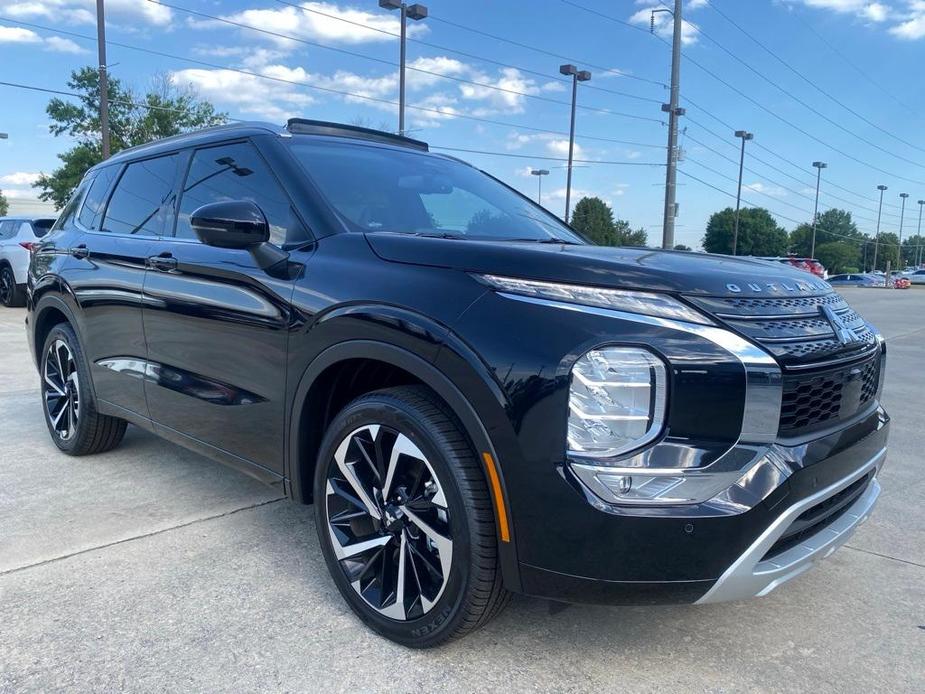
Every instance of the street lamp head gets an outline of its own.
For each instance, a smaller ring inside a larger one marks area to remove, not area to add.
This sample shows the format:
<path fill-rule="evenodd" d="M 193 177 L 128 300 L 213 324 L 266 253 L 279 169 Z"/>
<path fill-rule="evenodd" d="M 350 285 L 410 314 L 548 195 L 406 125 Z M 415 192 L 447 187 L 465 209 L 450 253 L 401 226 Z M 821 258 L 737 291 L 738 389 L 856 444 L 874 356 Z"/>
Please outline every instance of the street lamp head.
<path fill-rule="evenodd" d="M 401 4 L 402 4 L 400 0 L 379 0 L 379 6 L 384 9 L 393 10 L 401 9 Z"/>
<path fill-rule="evenodd" d="M 907 193 L 900 193 L 900 197 L 904 199 L 905 199 L 911 196 Z"/>
<path fill-rule="evenodd" d="M 824 162 L 818 161 L 812 162 L 812 166 L 818 169 L 822 169 L 827 168 L 827 164 Z"/>
<path fill-rule="evenodd" d="M 877 188 L 878 190 L 883 191 L 887 190 L 889 188 L 885 185 L 878 185 Z"/>
<path fill-rule="evenodd" d="M 428 11 L 427 7 L 421 4 L 414 4 L 407 7 L 407 17 L 413 20 L 422 20 L 428 16 Z"/>
<path fill-rule="evenodd" d="M 738 130 L 734 132 L 735 136 L 744 140 L 750 140 L 754 138 L 754 134 L 744 130 Z"/>
<path fill-rule="evenodd" d="M 8 134 L 4 132 L 0 133 L 0 139 L 8 139 Z"/>
<path fill-rule="evenodd" d="M 591 71 L 583 70 L 578 72 L 576 76 L 578 81 L 589 81 L 591 78 Z"/>
<path fill-rule="evenodd" d="M 920 205 L 925 205 L 925 200 L 919 200 L 916 202 Z"/>
<path fill-rule="evenodd" d="M 550 173 L 548 170 L 542 169 L 534 169 L 530 171 L 532 175 L 539 176 L 547 175 Z"/>
<path fill-rule="evenodd" d="M 560 65 L 559 72 L 564 75 L 575 75 L 579 72 L 576 66 L 571 64 L 563 64 L 565 65 Z"/>

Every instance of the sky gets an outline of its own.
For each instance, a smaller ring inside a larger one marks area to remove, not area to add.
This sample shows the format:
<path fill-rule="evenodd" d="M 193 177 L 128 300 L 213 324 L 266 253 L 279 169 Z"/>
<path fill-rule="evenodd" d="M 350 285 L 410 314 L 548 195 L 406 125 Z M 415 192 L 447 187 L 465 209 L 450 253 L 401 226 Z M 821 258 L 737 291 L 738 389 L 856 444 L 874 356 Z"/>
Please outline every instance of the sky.
<path fill-rule="evenodd" d="M 756 136 L 746 144 L 742 205 L 767 207 L 787 230 L 812 218 L 817 160 L 823 162 L 819 211 L 834 207 L 850 210 L 862 231 L 875 232 L 880 184 L 888 186 L 883 202 L 882 231 L 899 231 L 901 192 L 908 192 L 904 234 L 914 233 L 925 194 L 925 84 L 920 76 L 925 59 L 925 0 L 685 0 L 683 11 L 680 140 L 676 242 L 698 248 L 710 213 L 735 204 L 740 143 L 733 131 L 744 129 Z M 652 245 L 661 243 L 667 131 L 662 105 L 669 97 L 671 16 L 659 11 L 650 34 L 651 10 L 666 7 L 653 0 L 428 0 L 429 17 L 409 23 L 406 126 L 409 135 L 474 164 L 536 198 L 539 179 L 530 170 L 544 168 L 542 204 L 561 216 L 564 209 L 571 84 L 558 70 L 566 61 L 593 73 L 590 81 L 579 84 L 572 200 L 595 194 L 611 204 L 616 216 L 647 230 Z M 232 118 L 282 123 L 292 115 L 397 130 L 399 27 L 397 13 L 378 8 L 377 0 L 162 0 L 106 0 L 109 72 L 140 92 L 165 74 L 181 88 L 191 87 Z M 96 62 L 95 0 L 0 0 L 0 81 L 64 91 L 70 71 Z M 48 134 L 47 93 L 0 85 L 0 175 L 0 187 L 11 203 L 11 213 L 52 212 L 31 187 L 39 173 L 53 170 L 70 141 Z"/>

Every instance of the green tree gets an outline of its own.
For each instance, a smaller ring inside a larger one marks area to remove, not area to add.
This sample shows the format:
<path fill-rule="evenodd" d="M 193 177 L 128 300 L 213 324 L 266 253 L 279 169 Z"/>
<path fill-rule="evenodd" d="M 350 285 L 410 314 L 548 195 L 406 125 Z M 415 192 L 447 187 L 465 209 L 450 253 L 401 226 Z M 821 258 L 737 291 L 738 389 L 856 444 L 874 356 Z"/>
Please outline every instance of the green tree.
<path fill-rule="evenodd" d="M 763 208 L 742 208 L 740 212 L 737 251 L 738 255 L 777 256 L 786 254 L 789 240 L 786 230 L 779 226 L 767 210 Z M 711 215 L 702 244 L 706 252 L 731 254 L 732 250 L 735 216 L 735 211 L 730 207 Z"/>
<path fill-rule="evenodd" d="M 847 272 L 852 268 L 857 268 L 860 261 L 860 254 L 859 249 L 856 245 L 842 241 L 829 241 L 821 244 L 817 244 L 815 256 L 831 274 L 835 274 Z"/>
<path fill-rule="evenodd" d="M 597 245 L 611 246 L 618 245 L 618 238 L 612 210 L 604 201 L 597 197 L 583 197 L 575 206 L 571 220 L 571 226 L 583 234 L 593 243 Z"/>
<path fill-rule="evenodd" d="M 157 139 L 226 122 L 227 115 L 216 111 L 211 104 L 200 99 L 191 88 L 178 86 L 168 76 L 157 76 L 147 93 L 139 95 L 116 78 L 110 77 L 108 89 L 110 116 L 110 144 L 112 153 Z M 86 67 L 72 72 L 68 84 L 69 89 L 80 94 L 77 103 L 54 98 L 47 104 L 46 111 L 51 121 L 49 129 L 54 136 L 67 135 L 76 142 L 75 146 L 58 155 L 63 165 L 50 174 L 41 176 L 34 186 L 41 189 L 40 198 L 54 203 L 59 210 L 64 205 L 87 169 L 102 160 L 99 111 L 99 75 L 96 68 Z"/>
<path fill-rule="evenodd" d="M 680 251 L 693 251 L 690 247 L 683 244 L 676 244 L 673 250 Z"/>
<path fill-rule="evenodd" d="M 0 216 L 4 216 L 7 214 L 9 207 L 8 202 L 6 198 L 0 190 Z"/>
<path fill-rule="evenodd" d="M 880 234 L 879 243 L 879 247 L 877 251 L 877 258 L 876 269 L 885 271 L 888 260 L 890 264 L 891 272 L 901 270 L 899 248 L 899 239 L 897 234 L 890 232 Z M 872 250 L 870 250 L 868 259 L 869 263 L 873 263 Z"/>
<path fill-rule="evenodd" d="M 648 239 L 647 232 L 642 228 L 635 230 L 632 229 L 628 221 L 620 219 L 615 222 L 614 226 L 616 237 L 616 245 L 622 246 L 643 247 L 648 246 Z"/>
<path fill-rule="evenodd" d="M 904 265 L 909 266 L 917 265 L 921 261 L 925 260 L 925 237 L 917 234 L 909 237 L 903 240 L 903 245 L 902 252 Z"/>

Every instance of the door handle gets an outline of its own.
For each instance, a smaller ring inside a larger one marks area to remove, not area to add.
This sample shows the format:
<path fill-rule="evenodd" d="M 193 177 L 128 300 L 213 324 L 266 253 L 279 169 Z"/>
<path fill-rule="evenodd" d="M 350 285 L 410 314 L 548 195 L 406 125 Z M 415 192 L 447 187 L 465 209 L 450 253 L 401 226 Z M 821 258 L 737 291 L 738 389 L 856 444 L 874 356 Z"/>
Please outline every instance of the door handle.
<path fill-rule="evenodd" d="M 69 249 L 69 253 L 75 258 L 80 259 L 86 259 L 90 254 L 89 250 L 85 244 L 79 244 L 78 246 Z"/>
<path fill-rule="evenodd" d="M 168 272 L 177 268 L 178 262 L 176 258 L 174 258 L 170 252 L 164 252 L 156 256 L 151 256 L 147 258 L 147 265 L 149 268 L 164 272 Z"/>

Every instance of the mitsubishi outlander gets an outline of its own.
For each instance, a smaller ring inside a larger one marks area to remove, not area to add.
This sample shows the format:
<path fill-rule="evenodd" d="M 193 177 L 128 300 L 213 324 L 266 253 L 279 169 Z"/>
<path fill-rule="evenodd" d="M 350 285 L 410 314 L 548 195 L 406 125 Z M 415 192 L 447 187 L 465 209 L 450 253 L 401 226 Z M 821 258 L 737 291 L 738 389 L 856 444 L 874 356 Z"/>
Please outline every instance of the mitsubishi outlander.
<path fill-rule="evenodd" d="M 170 138 L 122 152 L 88 171 L 51 231 L 33 248 L 27 291 L 29 340 L 41 377 L 41 396 L 49 433 L 62 452 L 77 456 L 112 450 L 131 423 L 274 485 L 296 502 L 314 504 L 318 540 L 335 584 L 356 615 L 374 630 L 409 647 L 433 646 L 485 624 L 514 591 L 561 601 L 620 604 L 711 603 L 765 595 L 834 551 L 868 517 L 880 491 L 877 476 L 885 458 L 889 419 L 880 404 L 886 349 L 881 335 L 822 280 L 784 265 L 729 257 L 638 248 L 599 247 L 502 182 L 455 158 L 430 152 L 423 142 L 356 127 L 296 119 L 286 125 L 236 124 Z"/>

